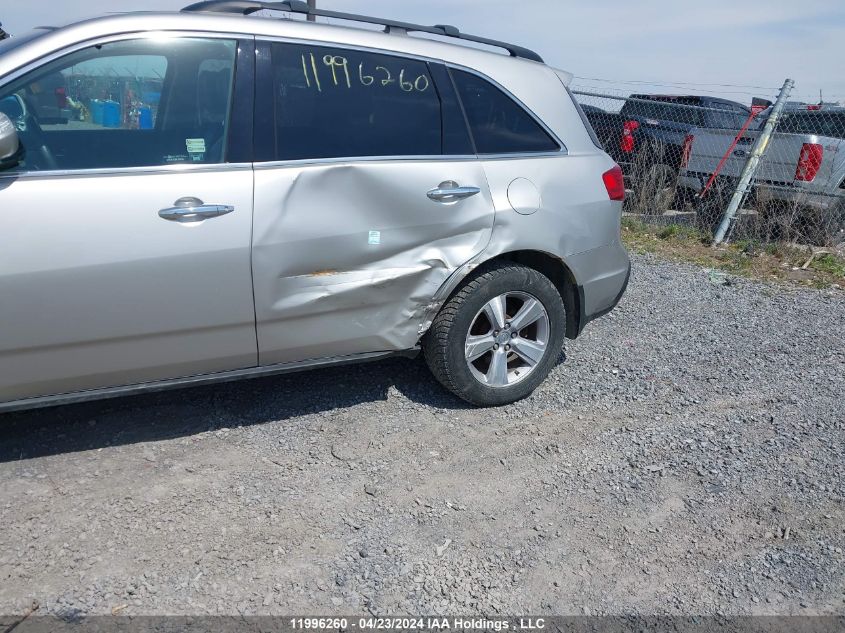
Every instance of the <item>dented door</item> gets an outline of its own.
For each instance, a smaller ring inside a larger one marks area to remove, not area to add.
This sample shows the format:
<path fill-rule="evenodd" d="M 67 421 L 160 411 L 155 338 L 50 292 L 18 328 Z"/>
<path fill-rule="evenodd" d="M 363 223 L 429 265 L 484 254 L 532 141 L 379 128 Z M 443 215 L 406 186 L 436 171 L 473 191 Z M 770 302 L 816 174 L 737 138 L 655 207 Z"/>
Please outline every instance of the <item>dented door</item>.
<path fill-rule="evenodd" d="M 257 41 L 255 205 L 253 239 L 253 273 L 260 364 L 264 365 L 365 353 L 413 348 L 435 293 L 453 271 L 484 249 L 490 239 L 495 215 L 483 168 L 477 159 L 450 79 L 444 65 L 412 57 L 326 45 Z"/>
<path fill-rule="evenodd" d="M 433 296 L 452 271 L 481 251 L 489 241 L 494 219 L 492 203 L 481 164 L 476 159 L 415 161 L 411 160 L 355 161 L 295 167 L 256 168 L 253 258 L 256 310 L 260 361 L 263 365 L 367 352 L 409 349 L 417 343 L 421 323 Z M 476 195 L 456 200 L 433 200 L 428 193 L 447 181 L 480 190 Z"/>

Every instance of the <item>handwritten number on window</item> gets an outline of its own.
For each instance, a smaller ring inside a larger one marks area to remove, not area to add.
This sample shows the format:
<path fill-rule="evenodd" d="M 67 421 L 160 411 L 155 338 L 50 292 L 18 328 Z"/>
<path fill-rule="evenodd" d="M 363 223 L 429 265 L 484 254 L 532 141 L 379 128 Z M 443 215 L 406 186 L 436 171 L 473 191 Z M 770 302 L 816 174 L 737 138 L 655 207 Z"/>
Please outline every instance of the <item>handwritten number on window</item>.
<path fill-rule="evenodd" d="M 386 86 L 391 83 L 393 83 L 396 81 L 392 77 L 391 72 L 386 68 L 382 66 L 377 66 L 376 71 L 382 70 L 386 74 L 385 78 L 381 80 L 381 85 Z"/>
<path fill-rule="evenodd" d="M 414 84 L 409 81 L 405 81 L 404 78 L 405 69 L 403 68 L 400 72 L 399 76 L 399 80 L 400 88 L 405 92 L 412 92 L 414 89 Z"/>
<path fill-rule="evenodd" d="M 311 87 L 311 81 L 309 78 L 309 60 L 310 62 L 310 70 L 313 75 L 314 82 L 319 92 L 322 92 L 321 83 L 319 77 L 316 61 L 315 57 L 313 53 L 309 53 L 309 58 L 307 61 L 304 53 L 301 57 L 304 76 L 307 86 Z"/>
<path fill-rule="evenodd" d="M 348 70 L 348 60 L 344 57 L 341 56 L 325 55 L 323 59 L 323 63 L 331 68 L 333 81 L 335 86 L 339 85 L 337 74 L 337 68 L 342 68 L 344 73 L 347 88 L 351 88 L 350 76 Z"/>
<path fill-rule="evenodd" d="M 374 77 L 371 75 L 363 75 L 363 62 L 359 64 L 359 78 L 362 85 L 367 86 L 371 85 L 374 81 Z"/>
<path fill-rule="evenodd" d="M 397 83 L 402 91 L 408 93 L 415 92 L 425 92 L 431 84 L 427 74 L 420 75 L 412 81 L 406 78 L 406 68 L 400 68 L 398 82 L 389 68 L 382 66 L 375 66 L 375 72 L 384 75 L 379 78 L 380 85 L 384 87 Z M 322 57 L 323 66 L 330 68 L 333 86 L 344 86 L 348 89 L 352 88 L 348 58 L 338 55 L 327 54 Z M 300 55 L 304 80 L 308 88 L 314 87 L 321 93 L 322 89 L 317 60 L 313 52 Z M 363 61 L 358 66 L 358 78 L 361 86 L 370 86 L 375 84 L 377 76 L 366 74 Z"/>

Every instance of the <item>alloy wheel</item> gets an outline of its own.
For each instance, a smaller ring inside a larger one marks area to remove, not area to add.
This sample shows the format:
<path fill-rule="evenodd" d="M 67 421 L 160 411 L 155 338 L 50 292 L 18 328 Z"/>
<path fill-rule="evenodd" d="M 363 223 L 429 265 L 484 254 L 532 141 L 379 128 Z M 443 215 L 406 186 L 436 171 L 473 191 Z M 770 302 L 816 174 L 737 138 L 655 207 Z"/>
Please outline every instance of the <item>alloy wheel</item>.
<path fill-rule="evenodd" d="M 527 293 L 515 291 L 499 295 L 486 303 L 473 319 L 465 343 L 465 358 L 472 375 L 484 385 L 498 388 L 511 386 L 523 380 L 531 374 L 543 358 L 547 350 L 550 333 L 550 325 L 547 310 L 537 298 Z"/>

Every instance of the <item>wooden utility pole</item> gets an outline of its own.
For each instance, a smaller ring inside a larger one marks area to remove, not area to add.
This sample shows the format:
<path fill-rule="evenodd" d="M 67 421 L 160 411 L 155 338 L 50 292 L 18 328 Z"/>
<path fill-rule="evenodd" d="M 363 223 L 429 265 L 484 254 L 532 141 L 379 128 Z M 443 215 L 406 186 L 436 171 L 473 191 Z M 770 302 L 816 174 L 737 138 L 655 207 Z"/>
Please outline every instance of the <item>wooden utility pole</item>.
<path fill-rule="evenodd" d="M 316 9 L 316 0 L 307 0 L 308 8 L 311 9 Z M 317 17 L 309 14 L 307 17 L 307 21 L 315 22 Z"/>

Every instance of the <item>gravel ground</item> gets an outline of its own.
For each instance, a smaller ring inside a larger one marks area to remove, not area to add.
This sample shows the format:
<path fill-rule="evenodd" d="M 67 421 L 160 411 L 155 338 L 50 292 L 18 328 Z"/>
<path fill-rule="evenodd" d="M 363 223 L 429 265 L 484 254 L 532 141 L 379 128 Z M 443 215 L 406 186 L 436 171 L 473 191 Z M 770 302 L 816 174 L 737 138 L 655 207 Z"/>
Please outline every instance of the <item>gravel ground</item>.
<path fill-rule="evenodd" d="M 700 268 L 637 256 L 631 286 L 620 307 L 567 346 L 567 357 L 533 397 L 497 410 L 473 410 L 441 390 L 420 361 L 403 360 L 0 416 L 0 613 L 21 613 L 36 599 L 41 613 L 210 614 L 374 613 L 743 614 L 845 614 L 845 479 L 843 475 L 845 428 L 845 295 L 764 285 L 744 280 L 716 286 Z"/>

